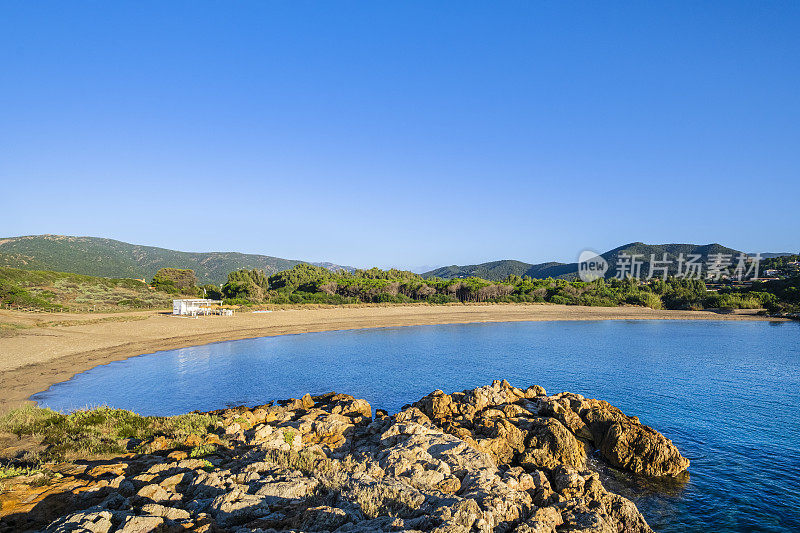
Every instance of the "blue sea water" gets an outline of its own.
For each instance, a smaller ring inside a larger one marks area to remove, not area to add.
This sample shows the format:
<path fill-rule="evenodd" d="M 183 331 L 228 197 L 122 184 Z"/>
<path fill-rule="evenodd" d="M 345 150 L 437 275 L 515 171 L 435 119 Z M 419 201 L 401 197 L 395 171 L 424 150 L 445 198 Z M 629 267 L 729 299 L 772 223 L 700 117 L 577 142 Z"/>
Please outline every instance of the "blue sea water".
<path fill-rule="evenodd" d="M 504 377 L 519 388 L 539 383 L 550 393 L 569 391 L 606 400 L 668 436 L 691 461 L 688 482 L 666 484 L 626 478 L 613 488 L 632 498 L 655 530 L 665 532 L 702 531 L 800 531 L 800 324 L 784 322 L 682 321 L 599 321 L 595 322 L 528 322 L 427 326 L 315 333 L 224 342 L 140 356 L 94 368 L 32 397 L 42 405 L 62 410 L 105 404 L 146 414 L 166 415 L 243 404 L 256 405 L 272 400 L 336 390 L 369 400 L 373 407 L 394 411 L 436 389 L 451 392 L 479 386 Z"/>

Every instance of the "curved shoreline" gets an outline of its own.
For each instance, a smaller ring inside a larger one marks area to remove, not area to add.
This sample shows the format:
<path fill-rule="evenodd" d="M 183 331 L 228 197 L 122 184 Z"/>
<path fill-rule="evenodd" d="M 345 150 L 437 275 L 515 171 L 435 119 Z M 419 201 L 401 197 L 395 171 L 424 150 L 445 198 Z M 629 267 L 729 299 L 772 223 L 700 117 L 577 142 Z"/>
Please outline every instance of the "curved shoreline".
<path fill-rule="evenodd" d="M 57 325 L 24 329 L 15 335 L 0 338 L 0 413 L 30 402 L 29 397 L 77 374 L 103 364 L 149 353 L 230 340 L 312 332 L 387 327 L 488 322 L 583 320 L 773 320 L 750 313 L 720 314 L 707 311 L 675 311 L 630 307 L 611 308 L 528 304 L 491 304 L 486 305 L 430 306 L 370 306 L 282 310 L 264 314 L 242 313 L 233 317 L 203 317 L 195 320 L 169 316 L 159 312 L 142 312 L 119 314 L 108 317 L 79 315 L 66 317 Z M 37 319 L 29 314 L 2 311 L 0 319 Z"/>

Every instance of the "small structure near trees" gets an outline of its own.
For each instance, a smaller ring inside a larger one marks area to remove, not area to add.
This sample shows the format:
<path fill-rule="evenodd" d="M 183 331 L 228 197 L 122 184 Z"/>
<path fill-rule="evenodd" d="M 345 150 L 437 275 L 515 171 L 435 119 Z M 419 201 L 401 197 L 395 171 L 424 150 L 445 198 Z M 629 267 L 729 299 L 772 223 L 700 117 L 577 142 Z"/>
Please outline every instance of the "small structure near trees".
<path fill-rule="evenodd" d="M 173 315 L 187 315 L 192 316 L 218 314 L 228 314 L 222 313 L 221 300 L 203 299 L 173 299 Z"/>

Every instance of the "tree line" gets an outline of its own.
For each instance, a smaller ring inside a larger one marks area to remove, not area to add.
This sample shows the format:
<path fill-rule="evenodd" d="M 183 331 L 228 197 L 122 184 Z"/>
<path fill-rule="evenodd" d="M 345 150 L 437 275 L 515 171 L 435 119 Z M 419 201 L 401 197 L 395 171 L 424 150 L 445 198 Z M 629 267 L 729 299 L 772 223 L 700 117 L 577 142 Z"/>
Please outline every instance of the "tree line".
<path fill-rule="evenodd" d="M 798 281 L 782 283 L 755 283 L 749 288 L 729 287 L 711 293 L 703 280 L 678 278 L 656 279 L 641 283 L 636 280 L 601 279 L 589 282 L 510 276 L 499 282 L 473 277 L 458 279 L 424 278 L 408 271 L 376 269 L 332 272 L 322 267 L 302 264 L 270 276 L 258 270 L 241 270 L 231 273 L 221 289 L 222 297 L 232 303 L 264 303 L 283 304 L 322 303 L 335 304 L 358 303 L 400 303 L 423 302 L 431 303 L 530 302 L 545 302 L 569 305 L 602 306 L 636 305 L 654 308 L 698 310 L 708 308 L 736 309 L 741 308 L 765 308 L 788 313 L 792 306 L 786 304 L 797 301 Z"/>
<path fill-rule="evenodd" d="M 256 304 L 306 304 L 403 303 L 422 302 L 434 304 L 498 302 L 519 303 L 549 303 L 569 305 L 604 306 L 634 305 L 660 309 L 700 310 L 705 309 L 766 309 L 772 313 L 784 314 L 800 312 L 800 278 L 753 283 L 750 287 L 729 286 L 710 292 L 703 280 L 671 277 L 643 282 L 633 279 L 600 279 L 590 282 L 511 275 L 500 281 L 492 281 L 476 277 L 457 279 L 425 278 L 411 272 L 394 269 L 382 270 L 377 268 L 336 272 L 308 264 L 301 264 L 269 276 L 261 270 L 238 270 L 230 273 L 222 286 L 207 285 L 197 286 L 193 271 L 185 269 L 162 269 L 154 276 L 152 287 L 171 293 L 222 299 L 227 304 L 249 305 Z"/>

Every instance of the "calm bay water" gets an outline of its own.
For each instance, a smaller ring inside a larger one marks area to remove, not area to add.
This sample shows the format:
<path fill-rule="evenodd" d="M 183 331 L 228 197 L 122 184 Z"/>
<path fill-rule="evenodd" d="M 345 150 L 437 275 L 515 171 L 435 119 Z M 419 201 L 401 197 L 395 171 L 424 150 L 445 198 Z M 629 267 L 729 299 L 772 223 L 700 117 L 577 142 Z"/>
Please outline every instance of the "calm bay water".
<path fill-rule="evenodd" d="M 597 322 L 536 322 L 429 326 L 317 333 L 225 342 L 146 355 L 94 368 L 33 397 L 42 405 L 64 410 L 105 404 L 146 414 L 166 415 L 243 404 L 256 405 L 272 400 L 336 390 L 369 400 L 373 407 L 395 411 L 435 389 L 451 392 L 488 384 L 503 377 L 519 388 L 539 383 L 550 393 L 569 391 L 604 399 L 667 435 L 692 462 L 686 484 L 624 483 L 613 487 L 633 498 L 654 529 L 665 532 L 692 531 L 800 531 L 800 323 L 685 321 L 601 321 Z"/>

